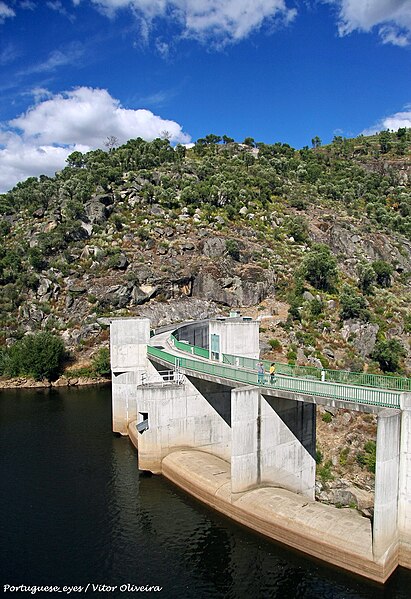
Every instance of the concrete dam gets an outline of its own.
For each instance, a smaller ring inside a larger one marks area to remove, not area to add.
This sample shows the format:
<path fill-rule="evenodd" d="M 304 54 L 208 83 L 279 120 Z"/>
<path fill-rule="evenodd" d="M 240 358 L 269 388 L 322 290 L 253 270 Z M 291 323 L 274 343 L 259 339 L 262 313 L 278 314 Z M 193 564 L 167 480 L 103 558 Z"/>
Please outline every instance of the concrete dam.
<path fill-rule="evenodd" d="M 113 431 L 129 437 L 138 448 L 138 467 L 166 477 L 194 497 L 238 522 L 266 536 L 326 562 L 381 583 L 385 582 L 398 565 L 411 569 L 411 390 L 383 377 L 366 380 L 366 374 L 347 379 L 337 371 L 320 371 L 311 375 L 278 367 L 274 381 L 266 373 L 258 375 L 259 353 L 259 323 L 248 318 L 228 317 L 186 324 L 163 332 L 151 333 L 149 319 L 113 319 L 110 326 L 110 342 L 112 378 Z M 315 501 L 316 404 L 374 413 L 378 415 L 374 515 L 372 522 L 353 509 L 341 509 Z"/>

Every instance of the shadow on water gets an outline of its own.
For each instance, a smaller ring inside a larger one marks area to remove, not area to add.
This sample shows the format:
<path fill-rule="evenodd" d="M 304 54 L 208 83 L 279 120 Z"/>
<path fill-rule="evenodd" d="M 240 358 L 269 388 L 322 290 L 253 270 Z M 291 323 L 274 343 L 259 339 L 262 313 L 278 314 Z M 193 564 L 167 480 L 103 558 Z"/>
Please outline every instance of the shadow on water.
<path fill-rule="evenodd" d="M 162 595 L 168 598 L 223 599 L 248 597 L 288 599 L 406 599 L 411 587 L 411 572 L 399 569 L 384 588 L 325 566 L 255 534 L 210 510 L 158 476 L 146 477 L 136 469 L 136 453 L 128 439 L 115 437 L 111 432 L 111 389 L 94 387 L 85 389 L 0 391 L 0 449 L 2 457 L 0 471 L 3 492 L 0 502 L 0 559 L 2 584 L 62 585 L 108 584 L 158 585 L 163 587 Z M 105 595 L 96 592 L 93 596 L 130 597 L 136 594 L 117 590 Z"/>

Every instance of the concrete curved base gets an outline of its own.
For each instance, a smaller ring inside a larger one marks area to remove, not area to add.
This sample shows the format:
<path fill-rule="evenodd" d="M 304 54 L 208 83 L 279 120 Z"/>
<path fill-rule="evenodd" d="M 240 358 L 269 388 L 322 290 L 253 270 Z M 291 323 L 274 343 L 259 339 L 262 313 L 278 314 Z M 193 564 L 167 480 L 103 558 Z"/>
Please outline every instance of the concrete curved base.
<path fill-rule="evenodd" d="M 128 424 L 128 435 L 130 439 L 130 440 L 136 449 L 138 449 L 138 436 L 137 425 L 137 421 L 134 421 Z"/>
<path fill-rule="evenodd" d="M 398 565 L 398 551 L 397 544 L 379 560 L 374 560 L 372 548 L 372 531 L 370 521 L 353 510 L 341 509 L 311 501 L 304 497 L 281 488 L 269 487 L 261 487 L 247 492 L 231 495 L 231 468 L 229 463 L 210 454 L 185 448 L 171 453 L 162 460 L 162 474 L 168 479 L 188 493 L 213 508 L 242 524 L 268 537 L 336 566 L 381 583 L 385 582 Z"/>

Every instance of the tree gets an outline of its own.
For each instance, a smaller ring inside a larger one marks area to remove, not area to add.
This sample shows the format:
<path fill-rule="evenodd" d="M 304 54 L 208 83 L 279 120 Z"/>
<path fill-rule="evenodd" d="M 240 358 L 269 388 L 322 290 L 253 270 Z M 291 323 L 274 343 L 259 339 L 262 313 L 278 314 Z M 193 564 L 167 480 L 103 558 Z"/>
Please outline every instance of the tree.
<path fill-rule="evenodd" d="M 240 249 L 237 241 L 232 239 L 228 239 L 227 241 L 226 239 L 226 250 L 229 256 L 233 258 L 234 260 L 239 261 L 240 257 Z"/>
<path fill-rule="evenodd" d="M 84 167 L 85 162 L 84 155 L 79 151 L 74 151 L 67 157 L 66 161 L 69 167 L 77 168 L 81 168 Z"/>
<path fill-rule="evenodd" d="M 359 319 L 364 321 L 368 321 L 370 316 L 365 298 L 357 293 L 353 288 L 348 285 L 344 285 L 340 297 L 340 316 L 341 320 L 355 319 Z"/>
<path fill-rule="evenodd" d="M 371 264 L 365 262 L 358 265 L 358 286 L 362 293 L 367 295 L 371 294 L 373 290 L 373 286 L 376 280 L 376 274 Z"/>
<path fill-rule="evenodd" d="M 114 150 L 114 148 L 118 146 L 119 145 L 119 141 L 117 137 L 113 135 L 111 135 L 107 137 L 105 142 L 104 143 L 104 144 L 110 152 Z"/>
<path fill-rule="evenodd" d="M 388 263 L 382 260 L 378 260 L 372 263 L 372 267 L 376 275 L 376 280 L 377 284 L 381 287 L 385 287 L 386 288 L 391 286 L 391 277 L 393 273 L 393 267 Z"/>
<path fill-rule="evenodd" d="M 379 136 L 380 147 L 381 153 L 386 153 L 390 150 L 391 146 L 390 139 L 391 141 L 391 136 L 389 131 L 385 130 L 380 132 L 378 138 Z"/>
<path fill-rule="evenodd" d="M 317 136 L 316 136 L 311 140 L 312 146 L 313 148 L 317 148 L 321 146 L 321 139 Z"/>
<path fill-rule="evenodd" d="M 303 243 L 307 241 L 309 237 L 308 234 L 308 225 L 306 219 L 302 216 L 290 216 L 286 221 L 286 225 L 287 233 L 294 238 L 297 243 Z"/>
<path fill-rule="evenodd" d="M 302 266 L 302 272 L 305 279 L 313 285 L 316 289 L 327 291 L 331 291 L 334 287 L 336 283 L 338 275 L 336 259 L 331 252 L 328 246 L 323 244 L 318 244 L 313 246 L 313 250 L 305 256 Z"/>
<path fill-rule="evenodd" d="M 255 147 L 255 142 L 254 138 L 250 137 L 246 137 L 244 140 L 243 144 L 248 146 L 251 147 Z"/>
<path fill-rule="evenodd" d="M 234 139 L 230 137 L 226 136 L 228 135 L 223 135 L 222 138 L 222 140 L 224 144 L 233 143 L 234 141 Z"/>
<path fill-rule="evenodd" d="M 382 340 L 376 343 L 374 350 L 372 354 L 372 358 L 377 361 L 384 372 L 394 372 L 398 370 L 401 357 L 405 356 L 405 351 L 403 345 L 398 339 L 393 338 L 389 340 Z"/>
<path fill-rule="evenodd" d="M 37 380 L 46 379 L 50 381 L 57 379 L 61 373 L 66 354 L 64 344 L 61 338 L 48 332 L 39 332 L 39 333 L 27 335 L 10 347 L 7 351 L 4 361 L 4 374 L 7 376 L 29 376 Z"/>

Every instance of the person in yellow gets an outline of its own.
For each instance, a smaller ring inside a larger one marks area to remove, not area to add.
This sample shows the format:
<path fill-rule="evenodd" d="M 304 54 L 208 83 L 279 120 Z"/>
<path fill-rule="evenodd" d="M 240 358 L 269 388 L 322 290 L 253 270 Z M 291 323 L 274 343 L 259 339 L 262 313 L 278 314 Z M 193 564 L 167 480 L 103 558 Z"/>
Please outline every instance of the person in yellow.
<path fill-rule="evenodd" d="M 270 383 L 275 385 L 276 379 L 275 375 L 276 369 L 275 363 L 271 363 L 269 370 L 270 379 Z"/>

